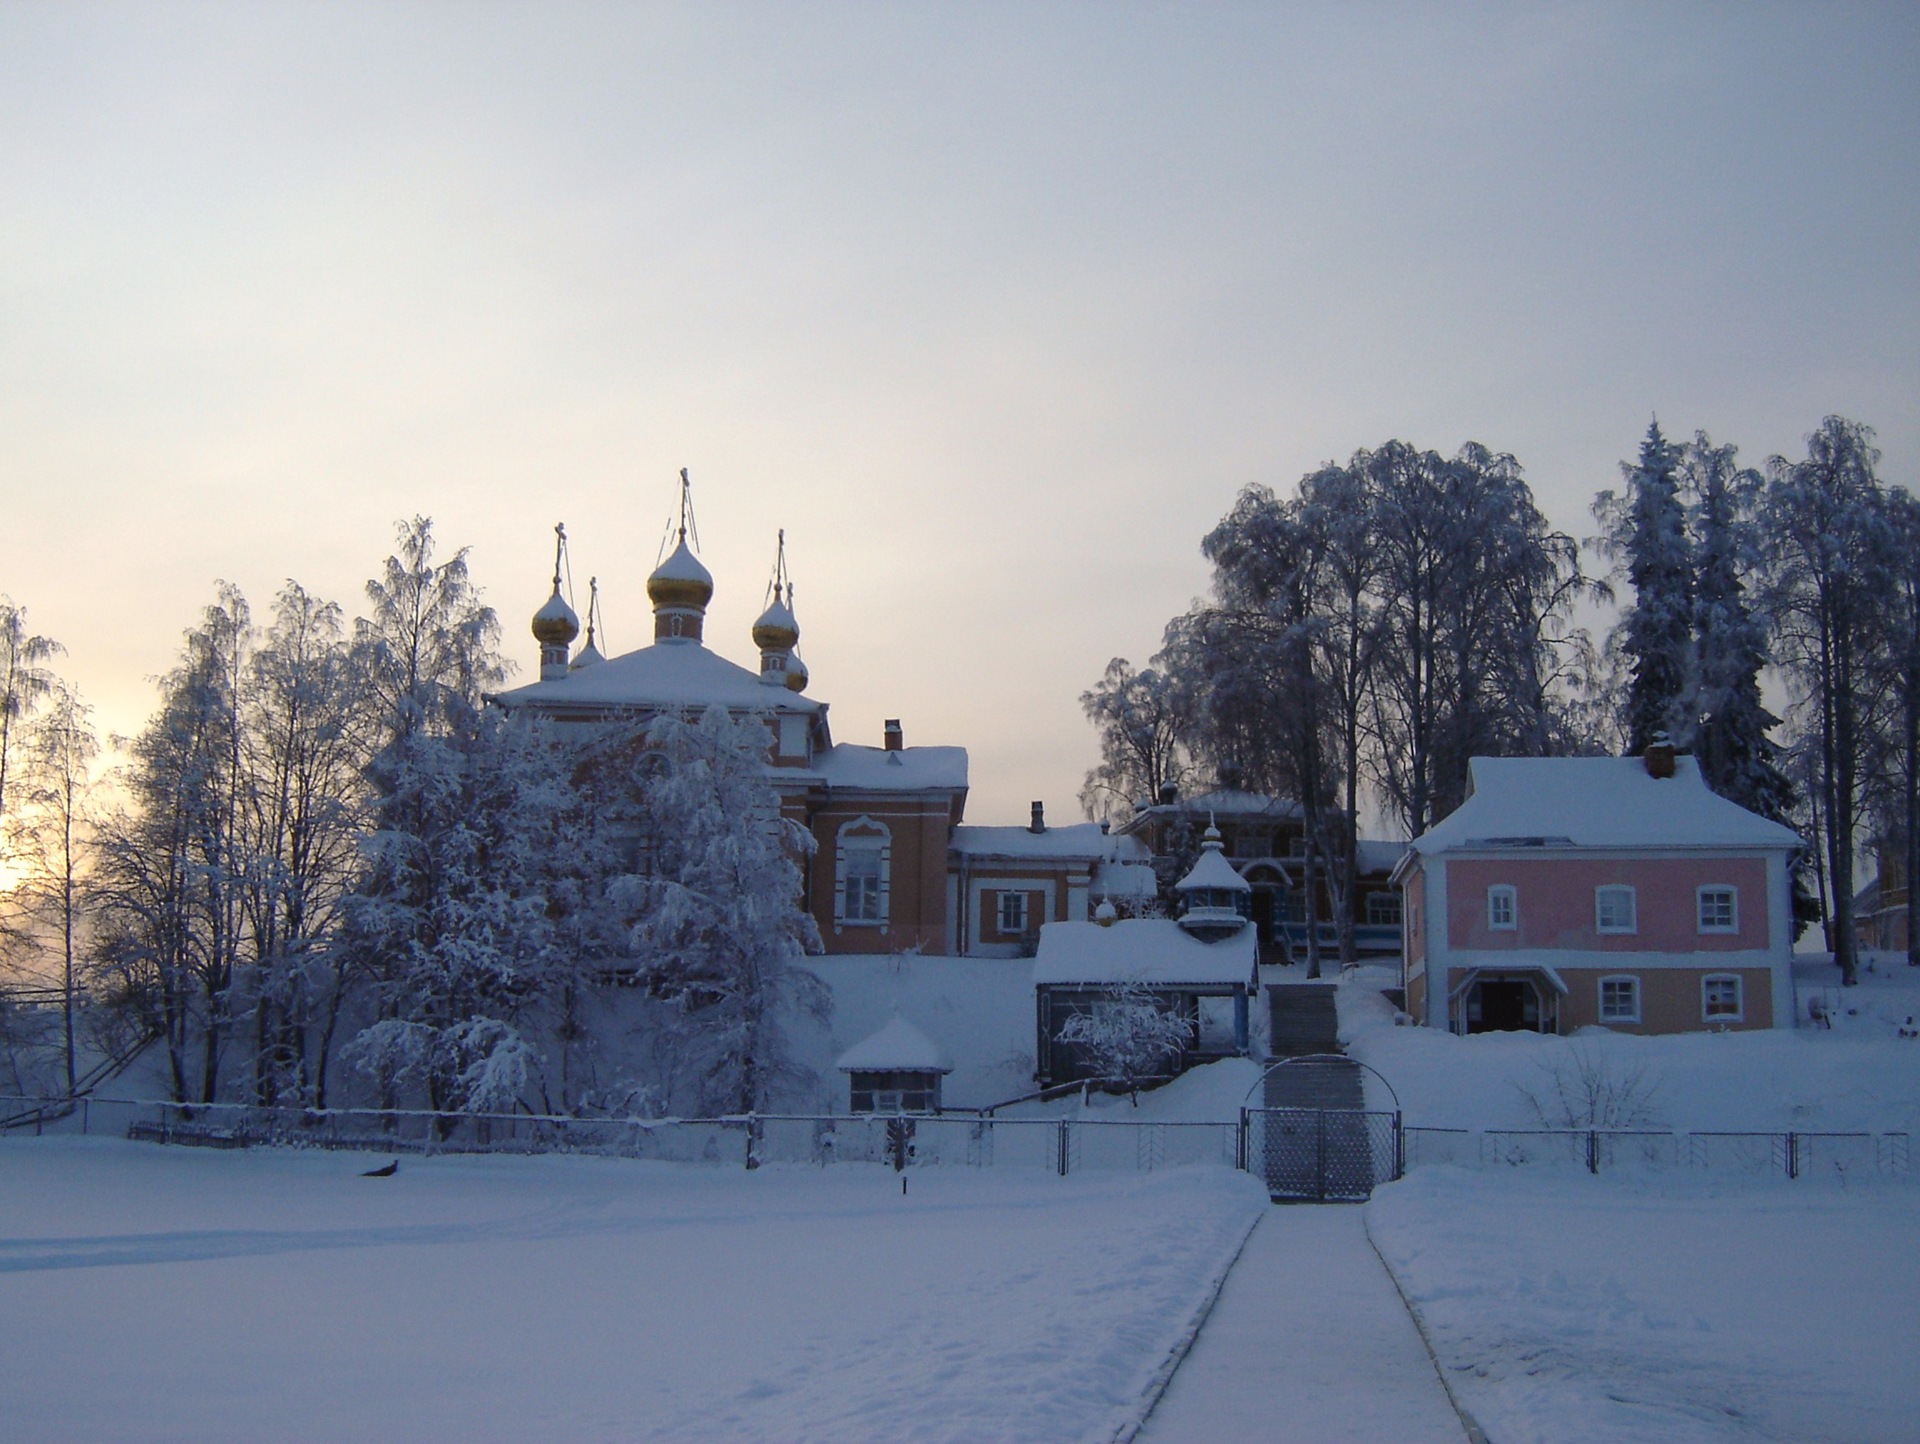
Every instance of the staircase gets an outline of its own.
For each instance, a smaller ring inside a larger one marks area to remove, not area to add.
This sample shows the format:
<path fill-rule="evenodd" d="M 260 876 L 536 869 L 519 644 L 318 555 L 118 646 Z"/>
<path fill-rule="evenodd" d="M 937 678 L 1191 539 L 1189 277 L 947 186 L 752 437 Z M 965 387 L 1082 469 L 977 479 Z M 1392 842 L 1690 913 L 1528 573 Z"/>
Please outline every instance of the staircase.
<path fill-rule="evenodd" d="M 1274 985 L 1267 990 L 1270 1010 L 1270 1054 L 1274 1060 L 1339 1051 L 1335 985 L 1328 983 Z"/>

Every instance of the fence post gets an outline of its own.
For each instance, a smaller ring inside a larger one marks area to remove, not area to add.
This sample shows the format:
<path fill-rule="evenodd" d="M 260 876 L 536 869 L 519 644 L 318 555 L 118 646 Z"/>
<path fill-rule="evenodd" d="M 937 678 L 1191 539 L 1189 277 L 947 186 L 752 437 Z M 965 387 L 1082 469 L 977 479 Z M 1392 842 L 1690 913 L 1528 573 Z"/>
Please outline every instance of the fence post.
<path fill-rule="evenodd" d="M 747 1116 L 745 1159 L 745 1169 L 754 1171 L 759 1165 L 757 1145 L 759 1124 L 756 1115 L 750 1112 Z"/>
<path fill-rule="evenodd" d="M 1404 1177 L 1406 1168 L 1405 1145 L 1405 1137 L 1402 1114 L 1396 1110 L 1392 1116 L 1392 1122 L 1394 1146 L 1394 1169 L 1393 1180 L 1397 1181 Z"/>
<path fill-rule="evenodd" d="M 1249 1110 L 1243 1105 L 1239 1111 L 1239 1120 L 1236 1138 L 1236 1167 L 1241 1171 L 1249 1171 L 1249 1140 L 1250 1118 Z"/>
<path fill-rule="evenodd" d="M 1597 1174 L 1599 1170 L 1599 1152 L 1597 1144 L 1597 1131 L 1589 1128 L 1586 1139 L 1587 1166 L 1590 1174 Z"/>
<path fill-rule="evenodd" d="M 1058 1152 L 1057 1167 L 1059 1176 L 1067 1176 L 1069 1169 L 1069 1150 L 1068 1131 L 1070 1124 L 1063 1118 L 1058 1124 L 1058 1135 L 1057 1144 Z"/>
<path fill-rule="evenodd" d="M 1786 1136 L 1786 1166 L 1787 1176 L 1791 1179 L 1797 1179 L 1799 1175 L 1798 1162 L 1798 1149 L 1797 1144 L 1798 1136 L 1795 1132 L 1789 1131 Z"/>
<path fill-rule="evenodd" d="M 83 1136 L 88 1134 L 90 1130 L 90 1098 L 81 1099 L 82 1107 L 82 1130 Z"/>

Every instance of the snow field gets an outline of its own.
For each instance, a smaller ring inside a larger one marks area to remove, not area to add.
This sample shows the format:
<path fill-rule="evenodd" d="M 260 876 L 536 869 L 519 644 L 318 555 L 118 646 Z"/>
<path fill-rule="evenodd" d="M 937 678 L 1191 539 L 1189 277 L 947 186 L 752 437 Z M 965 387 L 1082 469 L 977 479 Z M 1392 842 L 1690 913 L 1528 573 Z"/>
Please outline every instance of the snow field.
<path fill-rule="evenodd" d="M 1073 1177 L 923 1168 L 906 1177 L 876 1167 L 716 1169 L 561 1156 L 405 1158 L 391 1180 L 359 1177 L 382 1157 L 278 1151 L 222 1153 L 86 1139 L 0 1141 L 0 1392 L 10 1444 L 60 1440 L 482 1440 L 1057 1441 L 1105 1438 L 1144 1407 L 1143 1390 L 1266 1204 L 1257 1182 L 1223 1168 Z"/>
<path fill-rule="evenodd" d="M 1841 1191 L 1787 1182 L 1723 1186 L 1509 1170 L 1487 1173 L 1428 1167 L 1376 1192 L 1365 1215 L 1375 1241 L 1418 1310 L 1460 1402 L 1498 1444 L 1714 1444 L 1770 1438 L 1809 1444 L 1905 1444 L 1916 1437 L 1920 1387 L 1911 1359 L 1920 1326 L 1920 1209 L 1908 1188 Z"/>

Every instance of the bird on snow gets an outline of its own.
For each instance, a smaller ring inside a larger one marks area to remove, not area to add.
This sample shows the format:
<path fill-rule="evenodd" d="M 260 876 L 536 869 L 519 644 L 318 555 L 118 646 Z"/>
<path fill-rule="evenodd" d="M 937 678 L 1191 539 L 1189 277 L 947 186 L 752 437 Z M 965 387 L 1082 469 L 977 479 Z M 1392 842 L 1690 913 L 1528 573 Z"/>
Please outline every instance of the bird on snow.
<path fill-rule="evenodd" d="M 362 1177 L 390 1177 L 397 1173 L 399 1160 L 395 1159 L 384 1166 L 363 1172 Z"/>

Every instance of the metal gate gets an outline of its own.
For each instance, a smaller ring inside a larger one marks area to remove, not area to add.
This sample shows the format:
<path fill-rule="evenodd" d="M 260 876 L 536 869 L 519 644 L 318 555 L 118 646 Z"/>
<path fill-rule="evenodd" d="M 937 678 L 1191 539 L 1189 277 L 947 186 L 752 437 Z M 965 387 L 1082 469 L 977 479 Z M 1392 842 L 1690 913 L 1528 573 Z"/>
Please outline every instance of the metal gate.
<path fill-rule="evenodd" d="M 1400 1115 L 1396 1112 L 1320 1109 L 1264 1108 L 1243 1110 L 1244 1168 L 1263 1177 L 1274 1200 L 1327 1202 L 1366 1200 L 1376 1184 L 1400 1178 L 1403 1165 Z"/>

